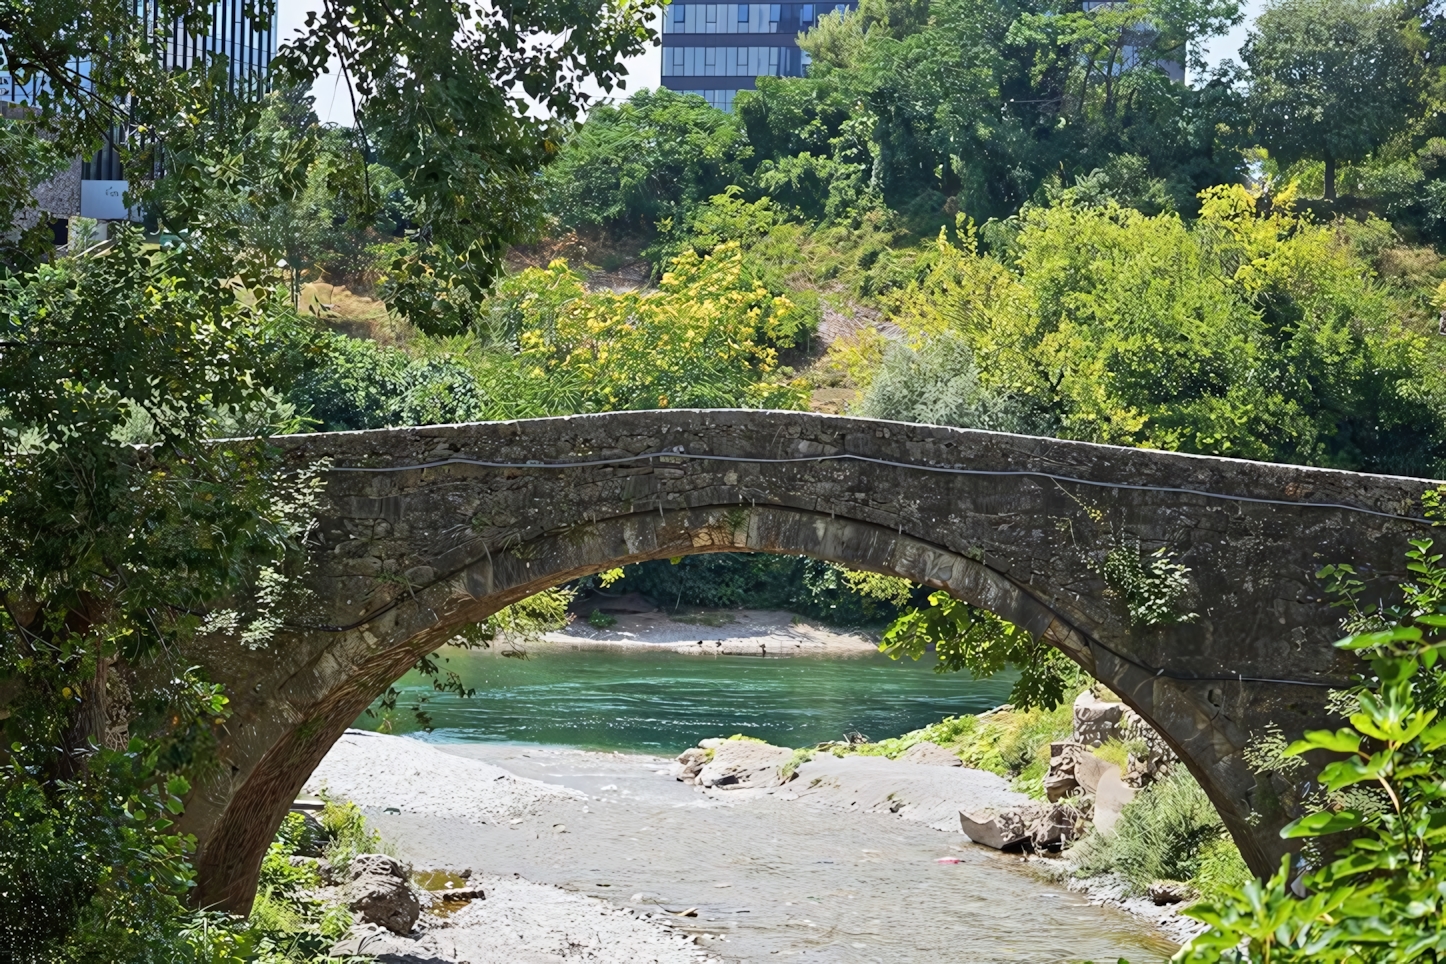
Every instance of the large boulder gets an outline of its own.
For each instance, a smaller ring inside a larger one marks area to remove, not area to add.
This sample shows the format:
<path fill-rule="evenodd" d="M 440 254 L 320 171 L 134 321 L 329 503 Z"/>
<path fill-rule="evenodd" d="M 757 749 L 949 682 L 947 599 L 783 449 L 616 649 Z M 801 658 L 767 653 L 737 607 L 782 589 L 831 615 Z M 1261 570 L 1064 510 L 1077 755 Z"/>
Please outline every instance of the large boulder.
<path fill-rule="evenodd" d="M 678 767 L 675 771 L 676 779 L 689 784 L 695 784 L 699 774 L 710 758 L 707 750 L 701 747 L 691 747 L 680 754 L 677 758 Z"/>
<path fill-rule="evenodd" d="M 698 785 L 709 788 L 732 789 L 777 787 L 787 781 L 782 769 L 793 759 L 793 750 L 753 740 L 727 740 L 718 742 L 712 749 L 713 756 L 699 771 L 695 781 Z"/>
<path fill-rule="evenodd" d="M 960 827 L 972 842 L 1000 850 L 1025 849 L 1036 851 L 1058 850 L 1082 835 L 1089 823 L 1085 812 L 1067 803 L 1048 804 L 1025 804 L 1013 807 L 960 813 Z"/>
<path fill-rule="evenodd" d="M 1101 779 L 1095 794 L 1093 819 L 1096 829 L 1103 834 L 1111 834 L 1125 805 L 1133 800 L 1138 791 L 1124 782 L 1117 767 L 1110 767 Z"/>
<path fill-rule="evenodd" d="M 1126 710 L 1125 704 L 1117 701 L 1112 702 L 1099 699 L 1088 688 L 1076 698 L 1073 707 L 1074 728 L 1073 741 L 1092 747 L 1098 747 L 1112 739 L 1120 739 L 1119 727 Z"/>
<path fill-rule="evenodd" d="M 364 922 L 380 925 L 398 934 L 406 934 L 411 932 L 421 912 L 419 897 L 410 883 L 408 870 L 405 865 L 387 854 L 361 854 L 354 857 L 350 865 L 350 882 L 347 887 L 348 906 Z"/>
<path fill-rule="evenodd" d="M 1085 744 L 1073 741 L 1051 743 L 1049 767 L 1043 782 L 1048 799 L 1053 803 L 1079 792 L 1089 796 L 1095 795 L 1100 780 L 1107 770 L 1119 770 L 1115 765 L 1099 758 Z"/>
<path fill-rule="evenodd" d="M 988 809 L 970 812 L 961 811 L 959 815 L 961 829 L 974 843 L 1000 850 L 1010 849 L 1023 843 L 1029 836 L 1028 822 L 1024 818 L 1023 807 Z"/>

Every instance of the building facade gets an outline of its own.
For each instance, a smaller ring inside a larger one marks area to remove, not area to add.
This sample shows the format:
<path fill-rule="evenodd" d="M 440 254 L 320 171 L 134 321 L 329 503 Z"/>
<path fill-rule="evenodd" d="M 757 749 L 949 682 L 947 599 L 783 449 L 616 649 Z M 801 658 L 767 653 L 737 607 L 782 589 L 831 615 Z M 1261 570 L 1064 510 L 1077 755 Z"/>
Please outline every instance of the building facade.
<path fill-rule="evenodd" d="M 188 69 L 215 57 L 226 57 L 231 92 L 238 94 L 265 92 L 271 63 L 277 52 L 277 28 L 275 11 L 265 30 L 256 30 L 246 17 L 244 0 L 217 0 L 211 7 L 211 23 L 206 34 L 189 34 L 179 22 L 160 20 L 158 0 L 133 0 L 134 16 L 139 24 L 160 37 L 162 66 L 167 69 Z M 39 189 L 37 196 L 45 210 L 58 219 L 76 216 L 105 220 L 122 220 L 135 216 L 124 206 L 123 197 L 129 187 L 119 154 L 129 132 L 117 128 L 95 154 L 78 162 Z M 34 102 L 41 80 L 18 85 L 12 77 L 0 72 L 0 109 L 19 110 Z M 87 76 L 90 64 L 82 60 L 74 65 L 78 75 Z M 56 202 L 74 197 L 72 206 L 52 207 Z"/>
<path fill-rule="evenodd" d="M 671 90 L 701 94 L 713 107 L 731 111 L 738 90 L 753 89 L 759 76 L 803 76 L 808 65 L 808 55 L 797 46 L 797 34 L 813 27 L 823 15 L 856 7 L 856 0 L 843 3 L 706 3 L 693 0 L 675 0 L 663 10 L 662 55 L 662 85 Z"/>

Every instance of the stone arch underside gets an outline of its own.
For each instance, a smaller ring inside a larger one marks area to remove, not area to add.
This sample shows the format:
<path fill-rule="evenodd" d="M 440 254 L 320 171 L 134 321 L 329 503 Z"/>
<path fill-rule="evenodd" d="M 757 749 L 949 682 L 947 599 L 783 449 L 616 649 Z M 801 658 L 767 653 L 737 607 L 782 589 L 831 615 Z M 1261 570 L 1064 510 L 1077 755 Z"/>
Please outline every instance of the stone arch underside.
<path fill-rule="evenodd" d="M 1326 562 L 1351 560 L 1364 573 L 1397 580 L 1406 539 L 1420 532 L 1419 497 L 1429 482 L 803 413 L 725 412 L 634 413 L 295 437 L 282 441 L 295 467 L 329 465 L 308 582 L 311 602 L 269 646 L 252 652 L 230 638 L 202 639 L 191 656 L 231 692 L 235 712 L 220 752 L 230 772 L 192 791 L 181 827 L 197 835 L 198 904 L 248 910 L 265 847 L 300 787 L 347 725 L 410 665 L 467 626 L 534 592 L 613 565 L 703 552 L 748 551 L 801 554 L 908 578 L 996 612 L 1052 643 L 1111 688 L 1161 732 L 1203 785 L 1256 873 L 1273 872 L 1285 847 L 1277 830 L 1296 813 L 1298 787 L 1249 771 L 1241 754 L 1252 733 L 1274 723 L 1290 733 L 1325 724 L 1326 688 L 1349 677 L 1349 659 L 1330 645 L 1339 632 L 1312 574 Z M 1175 625 L 1140 628 L 1099 573 L 1110 551 L 1151 553 L 1160 547 L 1190 569 L 1190 592 L 1177 604 L 1195 618 Z"/>

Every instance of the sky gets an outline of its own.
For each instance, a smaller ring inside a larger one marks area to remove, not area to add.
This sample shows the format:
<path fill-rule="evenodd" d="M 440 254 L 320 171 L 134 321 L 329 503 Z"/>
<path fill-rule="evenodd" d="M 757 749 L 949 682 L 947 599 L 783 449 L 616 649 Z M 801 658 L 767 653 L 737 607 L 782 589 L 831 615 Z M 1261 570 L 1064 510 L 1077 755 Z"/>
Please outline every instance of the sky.
<path fill-rule="evenodd" d="M 331 73 L 320 79 L 313 89 L 318 117 L 324 122 L 350 125 L 352 118 L 350 99 L 344 86 L 340 84 L 338 71 L 333 63 Z M 1205 58 L 1212 66 L 1226 59 L 1239 59 L 1238 51 L 1246 36 L 1250 23 L 1263 7 L 1264 0 L 1245 0 L 1246 20 L 1228 34 L 1212 39 L 1206 46 Z M 655 87 L 660 83 L 661 57 L 658 48 L 651 47 L 641 55 L 626 62 L 628 70 L 627 87 L 621 96 L 625 97 L 638 90 Z M 317 0 L 279 0 L 279 36 L 282 43 L 304 25 L 307 11 L 318 8 Z M 598 97 L 603 93 L 595 86 L 590 92 Z"/>

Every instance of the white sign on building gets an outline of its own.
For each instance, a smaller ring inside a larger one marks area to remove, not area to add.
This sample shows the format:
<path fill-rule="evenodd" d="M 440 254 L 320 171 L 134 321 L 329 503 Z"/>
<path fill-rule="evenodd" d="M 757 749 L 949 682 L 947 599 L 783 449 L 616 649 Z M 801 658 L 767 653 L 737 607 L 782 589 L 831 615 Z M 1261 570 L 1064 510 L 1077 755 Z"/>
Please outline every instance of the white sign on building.
<path fill-rule="evenodd" d="M 81 185 L 80 216 L 102 220 L 139 220 L 139 208 L 127 209 L 124 203 L 124 195 L 129 186 L 126 180 L 82 180 Z"/>

